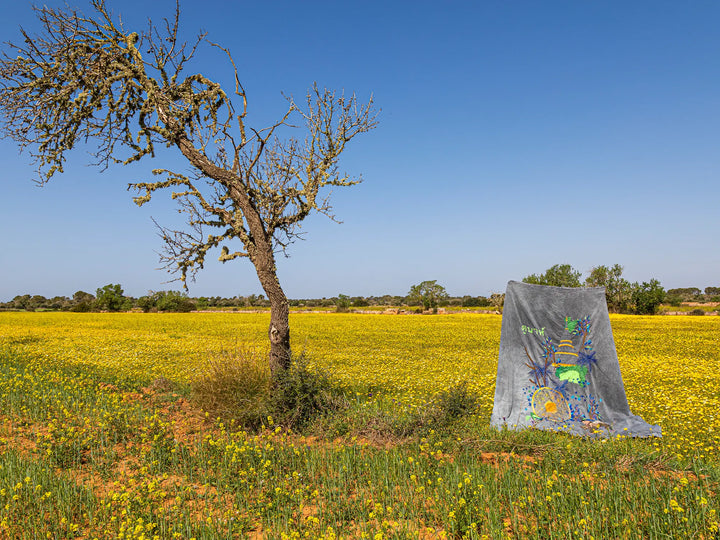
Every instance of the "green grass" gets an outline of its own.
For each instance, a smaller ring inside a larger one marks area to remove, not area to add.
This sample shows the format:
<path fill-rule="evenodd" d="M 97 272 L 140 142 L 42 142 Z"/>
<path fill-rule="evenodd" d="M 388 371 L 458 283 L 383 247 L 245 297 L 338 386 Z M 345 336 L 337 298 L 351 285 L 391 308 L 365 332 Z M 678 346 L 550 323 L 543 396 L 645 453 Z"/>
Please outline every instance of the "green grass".
<path fill-rule="evenodd" d="M 485 402 L 475 402 L 468 387 L 452 386 L 436 394 L 426 408 L 400 406 L 386 385 L 380 396 L 364 382 L 355 388 L 343 379 L 344 407 L 334 414 L 315 416 L 298 432 L 288 432 L 266 419 L 264 429 L 251 433 L 212 419 L 190 404 L 190 388 L 182 381 L 152 386 L 155 374 L 127 376 L 99 365 L 52 362 L 20 354 L 32 342 L 8 346 L 0 357 L 0 538 L 164 538 L 204 539 L 258 537 L 275 538 L 603 538 L 718 538 L 720 470 L 715 453 L 681 456 L 643 439 L 592 440 L 538 431 L 499 431 L 489 427 Z M 636 346 L 632 340 L 651 336 L 655 318 L 641 318 L 635 331 L 619 329 L 620 349 Z M 697 333 L 692 355 L 712 345 L 711 333 Z M 438 332 L 446 340 L 457 332 Z M 677 352 L 668 345 L 667 357 Z M 406 336 L 394 335 L 399 344 Z"/>
<path fill-rule="evenodd" d="M 403 439 L 382 431 L 371 431 L 384 413 L 376 401 L 355 400 L 345 414 L 350 427 L 342 439 L 306 438 L 270 427 L 256 435 L 211 422 L 194 434 L 177 437 L 174 430 L 182 419 L 171 412 L 180 397 L 162 393 L 149 400 L 136 399 L 87 373 L 63 372 L 5 357 L 1 407 L 5 413 L 5 432 L 0 444 L 0 527 L 11 538 L 71 538 L 77 535 L 102 538 L 239 538 L 252 533 L 274 538 L 283 536 L 401 538 L 431 537 L 504 538 L 674 538 L 682 530 L 697 538 L 713 538 L 717 531 L 719 469 L 714 463 L 675 463 L 645 442 L 630 439 L 594 441 L 550 433 L 497 431 L 476 418 L 465 416 L 436 431 L 426 426 Z M 23 438 L 36 444 L 22 447 Z M 317 433 L 318 423 L 306 433 Z"/>

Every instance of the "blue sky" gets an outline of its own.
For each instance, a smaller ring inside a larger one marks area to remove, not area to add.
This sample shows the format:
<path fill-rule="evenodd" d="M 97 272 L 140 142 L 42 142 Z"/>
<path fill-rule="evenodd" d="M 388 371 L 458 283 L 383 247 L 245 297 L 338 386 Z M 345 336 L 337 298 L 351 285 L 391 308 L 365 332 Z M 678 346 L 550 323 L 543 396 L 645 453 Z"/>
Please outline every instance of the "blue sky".
<path fill-rule="evenodd" d="M 250 116 L 261 125 L 284 114 L 284 92 L 301 98 L 312 83 L 375 99 L 380 112 L 378 129 L 352 141 L 340 168 L 365 180 L 358 186 L 335 191 L 331 200 L 340 225 L 318 215 L 305 221 L 306 239 L 293 245 L 278 264 L 281 283 L 290 298 L 394 294 L 405 295 L 413 284 L 435 278 L 453 295 L 486 295 L 504 290 L 506 281 L 541 272 L 556 263 L 567 263 L 586 274 L 594 265 L 622 263 L 631 282 L 658 278 L 666 288 L 720 286 L 718 202 L 720 198 L 720 4 L 716 2 L 588 2 L 566 1 L 404 2 L 270 1 L 262 2 L 184 1 L 180 23 L 189 40 L 201 29 L 233 53 L 249 98 Z M 70 156 L 66 172 L 41 188 L 33 185 L 33 168 L 27 154 L 19 154 L 12 140 L 0 140 L 2 207 L 0 214 L 0 302 L 25 293 L 57 296 L 120 282 L 129 295 L 179 287 L 160 266 L 157 253 L 163 248 L 150 217 L 164 224 L 177 223 L 173 202 L 161 195 L 142 208 L 135 207 L 125 187 L 156 167 L 186 167 L 172 151 L 136 167 L 116 167 L 100 174 L 81 149 Z M 247 259 L 223 264 L 211 262 L 190 285 L 191 296 L 232 296 L 263 292 Z M 172 14 L 172 0 L 109 2 L 129 29 Z M 31 31 L 37 26 L 28 3 L 3 1 L 2 40 L 17 40 L 19 24 Z M 194 69 L 229 85 L 231 75 L 222 56 L 208 52 Z M 70 0 L 69 4 L 89 14 L 89 3 Z"/>

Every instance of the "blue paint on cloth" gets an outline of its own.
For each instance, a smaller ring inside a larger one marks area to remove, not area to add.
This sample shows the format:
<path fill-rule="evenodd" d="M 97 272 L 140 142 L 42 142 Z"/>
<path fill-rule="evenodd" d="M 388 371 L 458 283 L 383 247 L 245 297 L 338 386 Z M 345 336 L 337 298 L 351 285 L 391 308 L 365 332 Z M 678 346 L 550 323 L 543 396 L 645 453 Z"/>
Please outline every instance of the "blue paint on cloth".
<path fill-rule="evenodd" d="M 504 305 L 495 396 L 491 425 L 513 429 L 533 428 L 565 432 L 590 437 L 613 437 L 619 435 L 638 437 L 661 436 L 661 426 L 651 425 L 630 412 L 618 361 L 603 287 L 573 288 L 544 286 L 511 281 L 507 285 Z"/>

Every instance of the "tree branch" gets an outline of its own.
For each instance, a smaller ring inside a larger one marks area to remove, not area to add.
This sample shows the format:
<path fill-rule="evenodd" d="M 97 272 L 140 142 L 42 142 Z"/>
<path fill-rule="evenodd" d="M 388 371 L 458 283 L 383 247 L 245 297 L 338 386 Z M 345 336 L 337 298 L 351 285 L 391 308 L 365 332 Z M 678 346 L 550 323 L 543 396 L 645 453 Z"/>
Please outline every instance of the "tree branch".
<path fill-rule="evenodd" d="M 119 19 L 115 21 L 102 0 L 92 0 L 93 17 L 46 7 L 33 7 L 42 27 L 42 34 L 33 37 L 22 29 L 23 43 L 8 45 L 12 54 L 4 53 L 0 60 L 0 131 L 28 151 L 37 167 L 37 181 L 42 184 L 62 170 L 68 154 L 82 142 L 94 144 L 94 162 L 104 169 L 113 163 L 129 164 L 155 154 L 156 144 L 177 147 L 192 167 L 192 177 L 157 168 L 152 174 L 165 176 L 164 180 L 130 183 L 127 188 L 136 192 L 134 202 L 140 206 L 148 202 L 157 191 L 169 189 L 186 217 L 190 233 L 159 228 L 167 249 L 163 260 L 184 278 L 202 268 L 209 249 L 221 248 L 220 261 L 250 256 L 262 280 L 275 285 L 273 252 L 284 249 L 300 236 L 299 223 L 314 211 L 335 219 L 331 212 L 329 188 L 356 185 L 361 179 L 338 173 L 338 160 L 350 139 L 377 126 L 372 98 L 361 106 L 354 95 L 346 97 L 313 85 L 302 108 L 290 96 L 288 108 L 278 121 L 262 129 L 246 125 L 249 102 L 230 51 L 200 34 L 191 45 L 180 41 L 178 2 L 173 17 L 156 26 L 150 20 L 144 33 L 127 32 Z M 201 73 L 183 74 L 203 43 L 223 52 L 232 66 L 238 110 L 220 85 Z M 289 134 L 297 128 L 292 119 L 297 117 L 306 134 L 303 142 Z M 232 250 L 225 244 L 239 239 L 242 249 Z"/>

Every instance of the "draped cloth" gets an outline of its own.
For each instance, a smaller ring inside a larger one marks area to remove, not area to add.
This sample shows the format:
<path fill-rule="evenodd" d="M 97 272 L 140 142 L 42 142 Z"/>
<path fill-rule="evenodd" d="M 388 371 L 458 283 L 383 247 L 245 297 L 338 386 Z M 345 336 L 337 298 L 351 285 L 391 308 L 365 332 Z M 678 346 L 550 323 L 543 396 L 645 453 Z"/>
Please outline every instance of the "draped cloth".
<path fill-rule="evenodd" d="M 612 437 L 618 435 L 638 437 L 661 436 L 661 427 L 647 424 L 641 417 L 631 414 L 626 396 L 616 351 L 603 287 L 575 288 L 543 286 L 510 281 L 507 286 L 504 304 L 496 386 L 491 426 L 518 429 L 530 427 L 594 437 Z"/>

